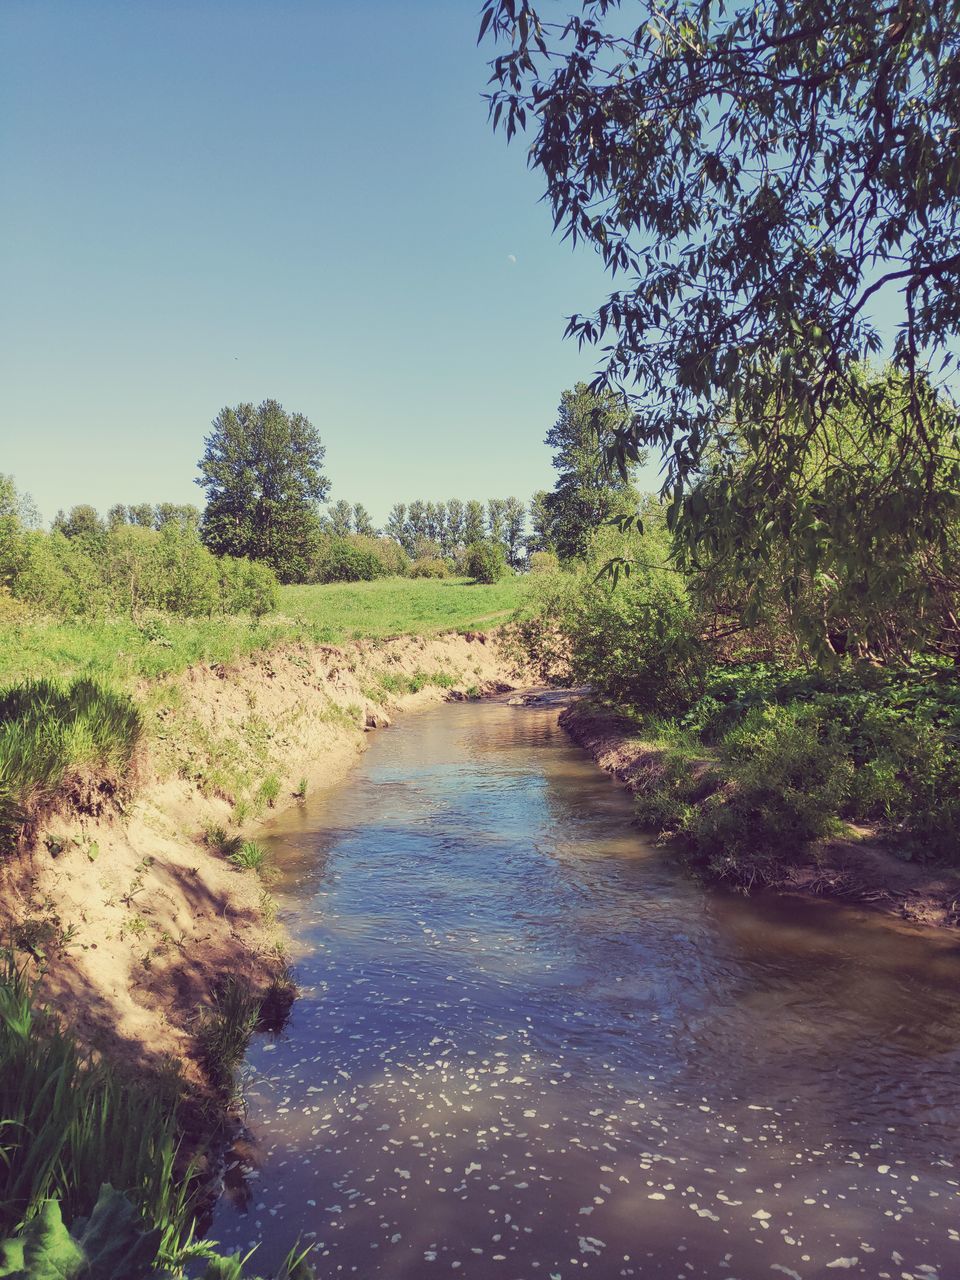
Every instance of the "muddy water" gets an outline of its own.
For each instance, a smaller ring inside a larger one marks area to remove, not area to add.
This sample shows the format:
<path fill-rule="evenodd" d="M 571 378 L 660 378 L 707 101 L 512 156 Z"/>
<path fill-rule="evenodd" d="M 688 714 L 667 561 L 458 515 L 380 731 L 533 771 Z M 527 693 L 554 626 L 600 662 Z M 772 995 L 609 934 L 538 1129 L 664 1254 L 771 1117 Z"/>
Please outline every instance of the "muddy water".
<path fill-rule="evenodd" d="M 452 705 L 411 717 L 377 738 L 345 783 L 311 799 L 273 838 L 282 916 L 294 940 L 303 995 L 281 1037 L 257 1039 L 249 1052 L 249 1141 L 237 1153 L 211 1234 L 232 1246 L 265 1240 L 257 1261 L 265 1270 L 297 1236 L 314 1243 L 321 1275 L 403 1278 L 709 1277 L 713 1280 L 849 1275 L 896 1278 L 960 1277 L 960 948 L 954 936 L 924 934 L 829 904 L 737 898 L 703 890 L 683 877 L 631 826 L 629 799 L 556 728 L 556 712 L 494 703 Z"/>

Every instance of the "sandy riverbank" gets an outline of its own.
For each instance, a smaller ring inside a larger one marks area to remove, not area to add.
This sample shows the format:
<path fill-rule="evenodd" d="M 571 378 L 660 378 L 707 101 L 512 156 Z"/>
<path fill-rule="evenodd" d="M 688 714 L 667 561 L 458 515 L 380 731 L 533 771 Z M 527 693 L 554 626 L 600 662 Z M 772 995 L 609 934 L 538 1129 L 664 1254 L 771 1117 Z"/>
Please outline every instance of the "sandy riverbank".
<path fill-rule="evenodd" d="M 173 1057 L 193 1084 L 203 1085 L 195 1054 L 194 1034 L 197 1012 L 223 974 L 244 975 L 255 985 L 265 984 L 282 961 L 283 939 L 271 917 L 268 887 L 255 872 L 239 870 L 205 846 L 202 833 L 213 823 L 253 838 L 264 815 L 297 802 L 296 788 L 337 779 L 348 770 L 372 730 L 389 725 L 392 715 L 443 700 L 511 687 L 517 680 L 494 635 L 453 635 L 358 642 L 342 647 L 294 645 L 218 667 L 201 666 L 140 691 L 149 729 L 134 802 L 94 818 L 63 810 L 49 821 L 33 849 L 3 866 L 0 894 L 0 929 L 33 956 L 42 978 L 42 994 L 88 1044 L 137 1067 L 156 1067 Z M 271 800 L 252 806 L 238 797 L 240 779 L 248 796 L 258 777 L 273 779 Z"/>

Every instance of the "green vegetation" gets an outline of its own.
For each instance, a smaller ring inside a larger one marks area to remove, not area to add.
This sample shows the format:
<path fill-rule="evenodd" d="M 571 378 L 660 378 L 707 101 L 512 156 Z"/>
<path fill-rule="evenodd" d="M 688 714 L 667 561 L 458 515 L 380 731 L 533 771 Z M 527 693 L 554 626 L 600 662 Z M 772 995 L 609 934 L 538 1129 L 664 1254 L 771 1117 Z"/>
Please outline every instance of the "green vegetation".
<path fill-rule="evenodd" d="M 902 547 L 923 555 L 956 525 L 960 464 L 956 447 L 945 466 L 939 445 L 943 403 L 934 386 L 956 384 L 960 322 L 960 179 L 955 162 L 957 11 L 928 0 L 893 9 L 862 0 L 843 5 L 785 0 L 750 6 L 695 5 L 673 0 L 630 16 L 607 0 L 559 6 L 484 0 L 480 35 L 493 41 L 491 120 L 508 138 L 529 130 L 529 166 L 540 175 L 558 235 L 594 248 L 617 285 L 595 314 L 573 315 L 566 332 L 582 344 L 598 344 L 603 367 L 593 386 L 624 399 L 627 418 L 611 450 L 625 466 L 650 446 L 664 463 L 663 490 L 677 542 L 693 559 L 716 550 L 717 529 L 735 546 L 738 510 L 757 540 L 775 542 L 795 525 L 805 544 L 804 574 L 830 573 L 836 553 L 870 579 L 874 539 L 839 529 L 834 538 L 807 489 L 818 460 L 835 456 L 851 406 L 857 423 L 841 484 L 849 522 L 863 517 Z M 860 361 L 887 349 L 905 395 L 897 407 L 861 377 Z M 718 478 L 709 503 L 699 489 L 704 469 Z M 749 479 L 733 501 L 727 485 Z"/>
<path fill-rule="evenodd" d="M 230 862 L 235 866 L 241 869 L 252 870 L 259 872 L 263 871 L 267 864 L 268 856 L 266 849 L 257 841 L 241 841 L 240 847 L 227 855 Z"/>
<path fill-rule="evenodd" d="M 201 524 L 204 542 L 218 555 L 229 555 L 264 562 L 285 582 L 305 580 L 316 555 L 321 528 L 317 505 L 326 498 L 330 483 L 321 471 L 325 452 L 318 433 L 304 414 L 288 414 L 276 400 L 267 400 L 257 407 L 248 403 L 220 411 L 205 442 L 198 483 L 206 490 L 207 500 Z"/>
<path fill-rule="evenodd" d="M 249 983 L 240 978 L 227 976 L 214 991 L 210 1005 L 201 1011 L 198 1023 L 197 1036 L 201 1061 L 213 1085 L 227 1096 L 233 1096 L 237 1089 L 237 1075 L 251 1037 L 257 1028 L 260 1019 L 262 1002 L 251 990 Z"/>
<path fill-rule="evenodd" d="M 281 608 L 286 616 L 297 619 L 315 640 L 335 644 L 354 638 L 436 634 L 447 630 L 468 631 L 493 627 L 505 621 L 521 600 L 525 587 L 524 580 L 509 576 L 490 586 L 478 586 L 465 579 L 431 580 L 386 579 L 376 582 L 324 586 L 290 586 L 281 589 Z"/>
<path fill-rule="evenodd" d="M 951 584 L 957 580 L 955 542 L 949 540 L 917 564 L 903 555 L 898 576 L 887 572 L 894 554 L 858 592 L 855 572 L 835 547 L 833 576 L 809 580 L 789 600 L 773 585 L 786 560 L 742 565 L 732 555 L 719 564 L 684 568 L 662 508 L 651 500 L 642 511 L 643 530 L 606 528 L 591 537 L 587 557 L 564 572 L 536 576 L 514 623 L 515 641 L 546 678 L 591 685 L 596 700 L 631 718 L 641 738 L 656 748 L 656 763 L 646 772 L 637 804 L 640 820 L 682 840 L 707 871 L 742 886 L 779 880 L 788 865 L 853 823 L 871 828 L 903 857 L 960 863 L 960 702 Z M 903 593 L 911 582 L 927 607 L 915 617 L 904 607 Z M 764 574 L 765 592 L 750 593 L 746 580 Z M 924 575 L 936 580 L 936 591 L 921 592 Z"/>
<path fill-rule="evenodd" d="M 178 1115 L 182 1091 L 176 1071 L 132 1078 L 83 1050 L 57 1019 L 36 1004 L 34 989 L 10 953 L 4 954 L 0 976 L 0 1275 L 13 1280 L 148 1280 L 174 1280 L 189 1271 L 203 1280 L 238 1280 L 246 1274 L 241 1257 L 217 1255 L 214 1243 L 195 1239 L 195 1217 L 200 1208 L 195 1167 L 178 1159 Z M 246 1043 L 260 1015 L 260 1005 L 239 982 L 226 982 L 203 1017 L 201 1034 L 219 1085 L 229 1093 Z M 312 1280 L 305 1253 L 294 1251 L 276 1275 L 276 1280 Z"/>
<path fill-rule="evenodd" d="M 132 1199 L 160 1230 L 163 1256 L 174 1257 L 188 1229 L 188 1179 L 174 1177 L 179 1084 L 174 1076 L 133 1083 L 108 1064 L 88 1056 L 54 1018 L 36 1006 L 33 988 L 10 954 L 5 955 L 0 978 L 0 1232 L 6 1233 L 34 1215 L 47 1198 L 56 1197 L 69 1220 L 92 1212 L 101 1183 L 109 1181 Z"/>
<path fill-rule="evenodd" d="M 490 585 L 499 581 L 503 576 L 506 568 L 502 553 L 498 545 L 491 542 L 476 543 L 467 549 L 465 567 L 470 576 L 478 583 Z"/>
<path fill-rule="evenodd" d="M 29 842 L 37 825 L 66 790 L 75 791 L 78 806 L 95 813 L 108 795 L 123 792 L 143 729 L 140 712 L 129 696 L 112 692 L 92 680 L 80 677 L 64 687 L 48 679 L 30 680 L 0 693 L 0 852 L 11 852 L 24 837 Z"/>

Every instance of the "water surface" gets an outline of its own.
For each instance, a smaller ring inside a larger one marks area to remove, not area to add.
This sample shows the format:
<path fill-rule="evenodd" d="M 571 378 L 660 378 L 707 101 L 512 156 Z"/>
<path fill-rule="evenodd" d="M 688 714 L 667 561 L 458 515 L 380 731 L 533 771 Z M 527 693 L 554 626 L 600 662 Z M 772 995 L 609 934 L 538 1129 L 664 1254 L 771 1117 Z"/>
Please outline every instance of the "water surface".
<path fill-rule="evenodd" d="M 556 711 L 493 702 L 449 705 L 415 715 L 379 735 L 349 777 L 282 820 L 272 841 L 281 907 L 303 993 L 282 1036 L 257 1038 L 249 1051 L 249 1138 L 236 1151 L 211 1234 L 231 1247 L 263 1240 L 257 1265 L 274 1264 L 297 1236 L 313 1244 L 321 1276 L 529 1280 L 627 1276 L 744 1280 L 846 1275 L 903 1278 L 960 1277 L 958 1134 L 960 1130 L 960 949 L 954 935 L 925 933 L 834 904 L 726 895 L 694 885 L 632 825 L 630 799 L 556 727 Z"/>

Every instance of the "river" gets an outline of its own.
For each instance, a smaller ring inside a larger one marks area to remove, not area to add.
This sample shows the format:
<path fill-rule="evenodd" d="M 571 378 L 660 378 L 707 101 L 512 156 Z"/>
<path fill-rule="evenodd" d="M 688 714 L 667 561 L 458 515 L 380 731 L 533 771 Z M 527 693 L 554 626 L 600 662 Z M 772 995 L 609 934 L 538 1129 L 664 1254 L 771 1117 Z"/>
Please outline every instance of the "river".
<path fill-rule="evenodd" d="M 947 1280 L 960 1274 L 960 946 L 954 934 L 924 932 L 837 904 L 725 894 L 696 885 L 631 824 L 631 800 L 556 727 L 556 710 L 490 701 L 449 705 L 410 716 L 375 738 L 348 778 L 279 820 L 269 842 L 279 874 L 274 887 L 303 993 L 281 1035 L 256 1037 L 247 1056 L 248 1138 L 234 1151 L 210 1234 L 232 1248 L 263 1240 L 256 1266 L 274 1265 L 296 1238 L 312 1243 L 320 1276 L 534 1280 L 629 1277 L 793 1280 L 836 1275 Z"/>

